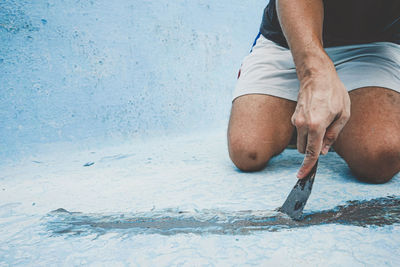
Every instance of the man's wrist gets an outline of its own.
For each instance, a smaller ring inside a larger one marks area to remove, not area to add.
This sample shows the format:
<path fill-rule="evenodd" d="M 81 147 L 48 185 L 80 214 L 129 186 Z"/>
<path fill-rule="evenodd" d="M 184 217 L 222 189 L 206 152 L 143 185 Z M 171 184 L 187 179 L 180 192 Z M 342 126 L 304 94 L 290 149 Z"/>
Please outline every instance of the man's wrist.
<path fill-rule="evenodd" d="M 306 79 L 321 75 L 326 75 L 327 72 L 334 72 L 335 68 L 333 62 L 325 52 L 314 52 L 303 55 L 295 60 L 296 66 L 296 70 L 298 78 L 301 82 L 304 79 Z"/>

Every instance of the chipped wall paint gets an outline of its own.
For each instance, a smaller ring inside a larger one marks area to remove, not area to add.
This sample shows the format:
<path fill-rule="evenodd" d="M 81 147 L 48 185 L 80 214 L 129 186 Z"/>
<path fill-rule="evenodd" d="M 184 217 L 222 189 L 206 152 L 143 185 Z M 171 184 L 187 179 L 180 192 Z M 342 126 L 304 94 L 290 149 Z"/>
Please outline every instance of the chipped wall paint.
<path fill-rule="evenodd" d="M 127 1 L 122 0 L 112 1 L 41 1 L 7 0 L 0 2 L 0 107 L 2 152 L 10 154 L 30 144 L 69 141 L 75 142 L 93 138 L 135 138 L 223 128 L 227 126 L 232 91 L 242 58 L 246 55 L 257 32 L 266 0 L 234 1 L 147 1 L 143 0 Z"/>

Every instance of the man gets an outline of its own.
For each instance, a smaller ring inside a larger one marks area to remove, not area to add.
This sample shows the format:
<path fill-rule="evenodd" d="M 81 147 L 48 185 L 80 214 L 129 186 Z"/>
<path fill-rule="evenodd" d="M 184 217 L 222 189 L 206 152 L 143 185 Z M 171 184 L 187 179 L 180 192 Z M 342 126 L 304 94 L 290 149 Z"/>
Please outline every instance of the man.
<path fill-rule="evenodd" d="M 389 181 L 400 169 L 400 0 L 271 0 L 265 10 L 259 34 L 249 55 L 244 59 L 233 96 L 231 114 L 228 129 L 228 144 L 230 157 L 235 165 L 243 171 L 258 171 L 266 166 L 270 158 L 280 153 L 287 147 L 292 136 L 297 133 L 297 148 L 300 153 L 305 153 L 304 161 L 297 175 L 300 179 L 305 177 L 314 165 L 320 154 L 326 155 L 331 146 L 344 159 L 355 176 L 366 182 L 381 183 Z"/>

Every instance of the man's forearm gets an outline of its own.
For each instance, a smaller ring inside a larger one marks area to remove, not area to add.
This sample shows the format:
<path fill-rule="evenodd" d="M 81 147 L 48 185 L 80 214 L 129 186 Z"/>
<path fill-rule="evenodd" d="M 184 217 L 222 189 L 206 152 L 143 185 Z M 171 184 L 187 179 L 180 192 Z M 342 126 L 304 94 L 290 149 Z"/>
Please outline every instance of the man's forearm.
<path fill-rule="evenodd" d="M 324 9 L 322 0 L 277 0 L 277 12 L 282 29 L 285 36 L 294 59 L 299 80 L 318 72 L 329 69 L 332 70 L 333 64 L 329 57 L 325 52 L 323 48 L 323 41 L 322 34 Z"/>
<path fill-rule="evenodd" d="M 340 132 L 350 117 L 350 99 L 347 91 L 337 74 L 333 63 L 324 49 L 322 34 L 324 15 L 324 8 L 322 0 L 277 0 L 277 11 L 280 23 L 293 57 L 300 85 L 296 108 L 291 120 L 297 129 L 297 147 L 300 152 L 306 154 L 302 165 L 297 176 L 299 178 L 304 178 L 315 165 L 320 153 L 326 154 L 337 138 Z"/>

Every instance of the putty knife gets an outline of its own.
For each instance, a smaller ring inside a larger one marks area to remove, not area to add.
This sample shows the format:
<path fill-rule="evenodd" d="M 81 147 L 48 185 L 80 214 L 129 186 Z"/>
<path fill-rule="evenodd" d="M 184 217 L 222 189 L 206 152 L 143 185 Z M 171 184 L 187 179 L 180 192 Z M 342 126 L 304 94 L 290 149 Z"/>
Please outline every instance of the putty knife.
<path fill-rule="evenodd" d="M 312 188 L 318 164 L 318 159 L 314 166 L 308 175 L 304 179 L 299 179 L 292 190 L 289 194 L 286 200 L 283 205 L 279 210 L 280 211 L 290 216 L 292 219 L 297 220 L 301 219 L 302 215 L 302 212 L 311 193 Z"/>

